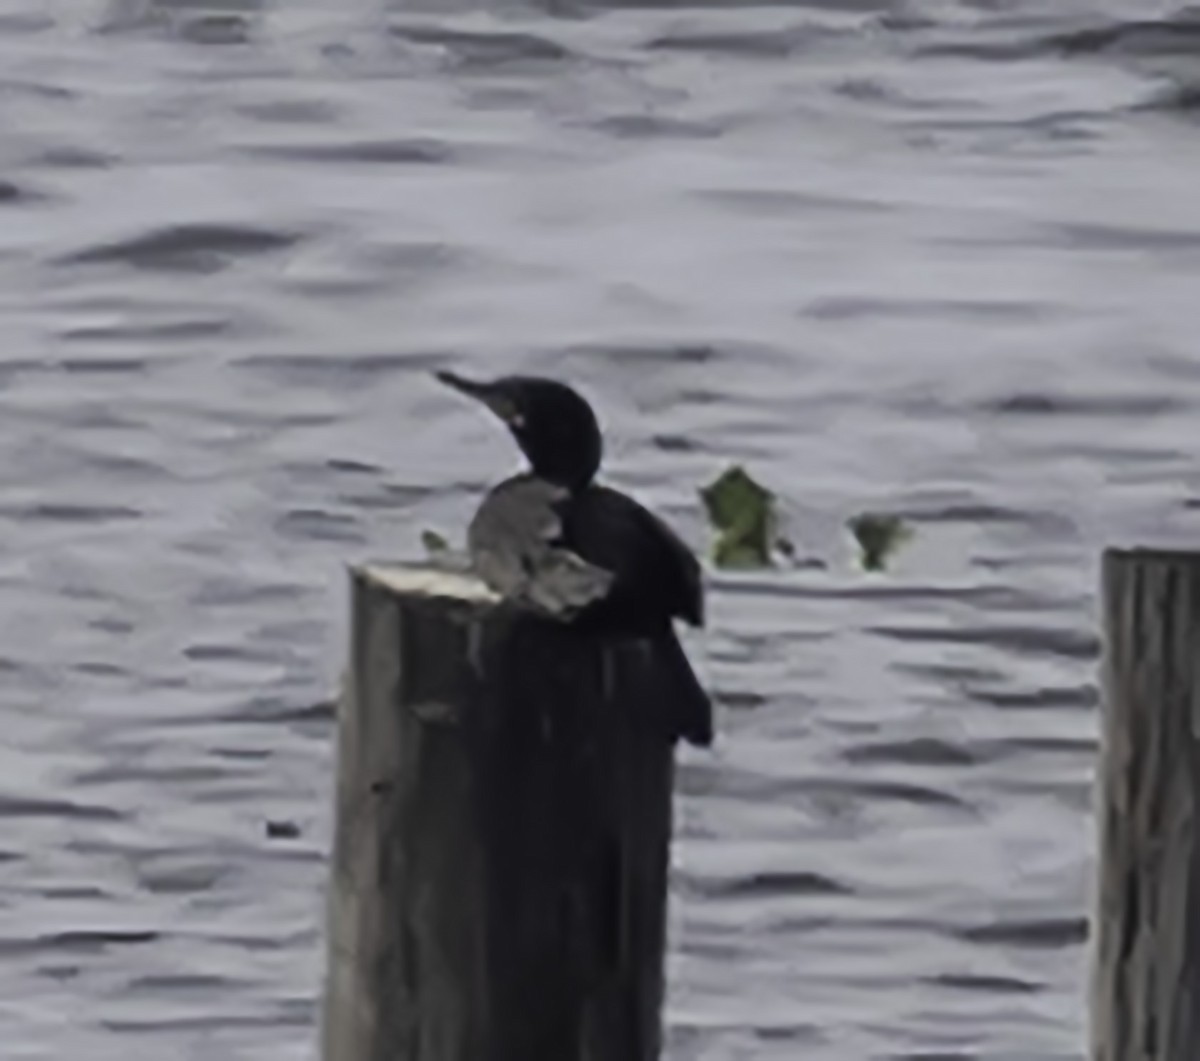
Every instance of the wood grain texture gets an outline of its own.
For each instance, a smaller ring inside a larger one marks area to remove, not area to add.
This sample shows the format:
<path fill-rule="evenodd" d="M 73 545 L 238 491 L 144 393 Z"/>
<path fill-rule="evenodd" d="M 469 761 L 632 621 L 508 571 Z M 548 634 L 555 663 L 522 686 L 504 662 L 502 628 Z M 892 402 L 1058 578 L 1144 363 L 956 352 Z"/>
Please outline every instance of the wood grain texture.
<path fill-rule="evenodd" d="M 482 592 L 364 569 L 353 572 L 350 658 L 339 716 L 336 829 L 328 908 L 328 967 L 322 1023 L 323 1061 L 651 1061 L 659 1056 L 674 749 L 652 722 L 650 656 L 635 645 L 604 644 L 549 622 L 515 615 Z"/>
<path fill-rule="evenodd" d="M 1098 783 L 1099 872 L 1094 916 L 1091 1015 L 1091 1055 L 1094 1061 L 1197 1061 L 1200 1057 L 1200 849 L 1196 811 L 1200 782 L 1200 553 L 1108 550 L 1103 561 L 1103 601 L 1106 654 L 1103 671 L 1102 751 Z"/>

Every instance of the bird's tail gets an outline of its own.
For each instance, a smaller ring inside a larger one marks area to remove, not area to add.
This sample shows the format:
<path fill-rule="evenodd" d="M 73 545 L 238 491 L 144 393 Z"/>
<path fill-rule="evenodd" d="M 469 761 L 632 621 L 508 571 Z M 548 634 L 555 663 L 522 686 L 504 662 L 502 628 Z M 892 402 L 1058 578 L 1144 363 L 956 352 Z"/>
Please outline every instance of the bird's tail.
<path fill-rule="evenodd" d="M 673 627 L 668 624 L 663 634 L 655 639 L 657 652 L 665 678 L 663 692 L 663 713 L 674 737 L 681 738 L 696 746 L 707 747 L 713 742 L 713 709 L 711 700 L 695 673 Z"/>

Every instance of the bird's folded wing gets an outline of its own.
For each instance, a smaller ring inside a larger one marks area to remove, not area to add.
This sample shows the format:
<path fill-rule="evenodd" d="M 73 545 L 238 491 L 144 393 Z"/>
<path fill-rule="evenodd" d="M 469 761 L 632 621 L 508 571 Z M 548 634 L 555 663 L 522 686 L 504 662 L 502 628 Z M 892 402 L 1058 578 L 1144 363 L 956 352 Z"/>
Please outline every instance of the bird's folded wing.
<path fill-rule="evenodd" d="M 613 575 L 587 562 L 560 544 L 563 527 L 556 507 L 567 497 L 565 490 L 533 477 L 519 477 L 497 487 L 483 504 L 471 524 L 468 534 L 476 571 L 491 588 L 505 598 L 560 619 L 568 619 L 609 592 Z"/>
<path fill-rule="evenodd" d="M 586 562 L 570 551 L 553 547 L 545 553 L 527 582 L 524 594 L 529 603 L 538 610 L 559 618 L 568 619 L 589 605 L 605 597 L 612 583 L 612 575 Z"/>

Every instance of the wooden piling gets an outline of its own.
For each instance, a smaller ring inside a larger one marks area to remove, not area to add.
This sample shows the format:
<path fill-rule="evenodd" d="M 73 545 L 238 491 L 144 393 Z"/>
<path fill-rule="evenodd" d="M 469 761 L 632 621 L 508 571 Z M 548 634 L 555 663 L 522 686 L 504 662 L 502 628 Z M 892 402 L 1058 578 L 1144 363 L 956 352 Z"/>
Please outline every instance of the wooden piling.
<path fill-rule="evenodd" d="M 335 839 L 327 921 L 328 965 L 321 1033 L 324 1061 L 650 1061 L 659 1057 L 674 748 L 652 724 L 655 705 L 649 702 L 651 656 L 635 644 L 607 644 L 503 606 L 474 578 L 426 569 L 368 568 L 353 571 L 350 659 L 339 714 Z"/>
<path fill-rule="evenodd" d="M 1104 556 L 1102 581 L 1105 640 L 1101 763 L 1098 781 L 1099 872 L 1094 916 L 1091 1003 L 1091 1056 L 1094 1061 L 1196 1061 L 1200 1056 L 1200 553 L 1110 549 Z"/>

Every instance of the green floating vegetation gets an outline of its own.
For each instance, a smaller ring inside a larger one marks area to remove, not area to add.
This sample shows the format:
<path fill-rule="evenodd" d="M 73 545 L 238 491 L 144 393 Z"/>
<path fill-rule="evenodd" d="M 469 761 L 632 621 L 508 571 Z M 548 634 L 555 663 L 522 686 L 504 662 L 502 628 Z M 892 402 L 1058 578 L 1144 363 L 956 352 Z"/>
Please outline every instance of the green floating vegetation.
<path fill-rule="evenodd" d="M 422 544 L 428 555 L 433 556 L 447 552 L 449 549 L 449 544 L 446 538 L 437 532 L 429 529 L 424 529 L 421 534 L 421 538 Z"/>
<path fill-rule="evenodd" d="M 720 568 L 759 568 L 773 566 L 773 550 L 777 549 L 789 556 L 795 555 L 791 543 L 778 537 L 774 494 L 755 480 L 738 464 L 725 470 L 717 479 L 699 491 L 711 525 L 717 536 L 713 548 L 713 563 Z"/>
<path fill-rule="evenodd" d="M 860 563 L 865 571 L 883 571 L 894 554 L 912 537 L 912 529 L 898 516 L 876 513 L 863 513 L 847 521 L 847 525 L 854 536 L 860 548 Z"/>

